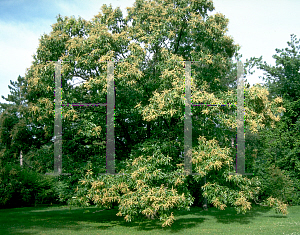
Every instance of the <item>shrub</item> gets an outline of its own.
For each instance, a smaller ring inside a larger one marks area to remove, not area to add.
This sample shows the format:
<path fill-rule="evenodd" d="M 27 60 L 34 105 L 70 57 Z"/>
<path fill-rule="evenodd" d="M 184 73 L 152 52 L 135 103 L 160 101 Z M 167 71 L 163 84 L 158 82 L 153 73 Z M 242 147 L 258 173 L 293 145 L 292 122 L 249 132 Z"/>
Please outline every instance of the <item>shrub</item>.
<path fill-rule="evenodd" d="M 99 207 L 111 208 L 115 202 L 119 204 L 117 216 L 124 216 L 124 219 L 128 222 L 145 216 L 152 219 L 157 218 L 164 221 L 162 226 L 171 226 L 175 218 L 171 211 L 175 209 L 182 210 L 189 210 L 194 200 L 191 191 L 198 192 L 207 198 L 207 202 L 219 209 L 224 210 L 227 205 L 234 206 L 238 213 L 244 213 L 252 208 L 249 200 L 256 199 L 260 188 L 260 182 L 258 177 L 249 178 L 238 175 L 229 175 L 231 158 L 228 154 L 228 149 L 224 148 L 216 147 L 216 140 L 212 140 L 206 141 L 204 137 L 199 137 L 199 147 L 193 150 L 193 158 L 194 168 L 199 175 L 193 176 L 194 181 L 190 179 L 184 174 L 183 163 L 172 165 L 172 158 L 163 154 L 160 147 L 162 146 L 158 140 L 148 140 L 138 145 L 137 150 L 132 151 L 130 158 L 115 167 L 123 166 L 118 175 L 107 175 L 95 176 L 91 165 L 85 175 L 80 181 L 80 185 L 76 188 L 74 196 L 68 202 L 69 205 L 73 205 L 87 207 L 93 204 Z M 270 207 L 274 207 L 277 213 L 287 214 L 287 205 L 278 199 L 271 196 L 266 199 L 265 203 Z M 206 175 L 207 183 L 201 187 L 202 191 L 197 188 L 198 185 L 192 186 L 195 181 L 200 185 L 202 180 Z"/>
<path fill-rule="evenodd" d="M 53 169 L 54 159 L 53 157 L 54 147 L 53 145 L 46 144 L 39 147 L 41 148 L 36 148 L 32 147 L 28 153 L 23 156 L 24 158 L 24 163 L 31 167 L 33 170 L 34 168 L 36 172 L 43 173 L 47 172 L 48 169 Z"/>
<path fill-rule="evenodd" d="M 299 198 L 298 198 L 294 196 L 299 195 L 297 187 L 297 183 L 295 179 L 293 181 L 287 172 L 272 164 L 268 166 L 267 167 L 268 163 L 263 166 L 265 166 L 265 170 L 260 171 L 262 179 L 261 182 L 262 182 L 261 189 L 259 196 L 260 200 L 264 200 L 271 196 L 274 197 L 278 198 L 280 200 L 285 203 L 292 204 L 296 205 L 295 204 L 299 203 Z"/>
<path fill-rule="evenodd" d="M 159 218 L 164 221 L 163 226 L 171 225 L 174 220 L 174 216 L 170 210 L 175 208 L 189 210 L 193 202 L 193 198 L 187 189 L 184 183 L 185 176 L 176 174 L 183 174 L 183 166 L 177 170 L 172 172 L 171 158 L 164 156 L 161 152 L 159 144 L 153 142 L 144 144 L 138 149 L 145 153 L 139 157 L 132 155 L 130 160 L 126 160 L 127 166 L 120 173 L 125 175 L 104 175 L 96 177 L 93 176 L 92 165 L 87 171 L 86 175 L 82 178 L 74 196 L 68 203 L 70 205 L 89 206 L 93 203 L 99 207 L 110 208 L 117 202 L 119 206 L 119 211 L 118 216 L 124 216 L 125 221 L 131 221 L 137 218 L 145 217 L 154 219 Z M 146 144 L 149 148 L 144 148 Z"/>
<path fill-rule="evenodd" d="M 292 205 L 300 205 L 300 180 L 295 177 L 293 178 L 292 179 L 295 190 L 295 193 L 293 194 L 292 199 L 290 203 Z"/>
<path fill-rule="evenodd" d="M 55 184 L 54 189 L 55 187 L 55 192 L 56 192 L 58 196 L 58 200 L 60 203 L 64 203 L 70 198 L 69 194 L 70 196 L 70 187 L 66 181 L 57 181 Z"/>
<path fill-rule="evenodd" d="M 67 202 L 73 195 L 75 190 L 79 184 L 79 180 L 83 178 L 85 176 L 85 172 L 89 169 L 92 169 L 95 174 L 101 173 L 105 172 L 105 165 L 100 166 L 98 162 L 94 159 L 92 159 L 97 157 L 96 156 L 90 157 L 89 158 L 93 160 L 93 164 L 92 161 L 82 162 L 73 162 L 69 159 L 69 164 L 73 167 L 71 170 L 70 166 L 67 166 L 64 169 L 69 173 L 71 173 L 71 175 L 62 175 L 56 178 L 54 189 L 58 197 L 57 201 L 61 204 L 67 204 Z"/>
<path fill-rule="evenodd" d="M 42 174 L 33 171 L 13 164 L 6 164 L 0 171 L 0 206 L 12 208 L 13 207 L 30 206 L 34 205 L 38 203 L 55 203 L 57 196 L 55 193 L 54 186 L 55 181 L 50 176 L 46 176 Z"/>

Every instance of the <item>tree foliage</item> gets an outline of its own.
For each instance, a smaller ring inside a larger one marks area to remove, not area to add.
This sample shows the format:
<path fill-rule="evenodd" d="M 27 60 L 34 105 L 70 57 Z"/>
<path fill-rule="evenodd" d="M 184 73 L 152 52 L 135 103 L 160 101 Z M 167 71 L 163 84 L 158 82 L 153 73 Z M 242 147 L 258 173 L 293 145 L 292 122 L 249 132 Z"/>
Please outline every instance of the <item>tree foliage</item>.
<path fill-rule="evenodd" d="M 22 149 L 25 154 L 28 152 L 31 146 L 36 146 L 38 145 L 37 141 L 32 137 L 37 134 L 38 130 L 30 129 L 29 124 L 23 114 L 27 112 L 28 108 L 26 104 L 24 87 L 26 86 L 26 78 L 19 76 L 16 82 L 10 81 L 11 87 L 9 84 L 10 93 L 6 99 L 3 95 L 2 98 L 11 103 L 1 103 L 0 106 L 2 109 L 0 116 L 0 140 L 2 148 L 1 147 L 0 161 L 4 164 L 5 162 L 12 161 L 11 157 L 13 156 L 14 161 L 18 160 L 20 150 Z"/>
<path fill-rule="evenodd" d="M 63 106 L 63 167 L 65 172 L 74 172 L 83 165 L 88 165 L 90 169 L 80 181 L 73 199 L 68 203 L 87 206 L 94 204 L 101 207 L 110 207 L 117 202 L 119 209 L 118 215 L 123 216 L 127 222 L 139 216 L 158 217 L 164 221 L 163 226 L 171 225 L 175 218 L 172 214 L 171 209 L 189 209 L 194 200 L 187 186 L 187 177 L 184 173 L 183 160 L 179 153 L 184 151 L 184 125 L 185 71 L 183 60 L 199 61 L 192 65 L 192 103 L 217 104 L 236 103 L 236 64 L 232 58 L 238 55 L 239 45 L 234 44 L 233 39 L 226 34 L 228 21 L 220 12 L 209 17 L 206 12 L 214 10 L 212 2 L 192 0 L 186 1 L 145 1 L 137 0 L 132 7 L 128 8 L 128 16 L 124 19 L 120 9 L 103 5 L 100 12 L 90 21 L 58 16 L 50 34 L 42 35 L 33 63 L 25 75 L 26 85 L 25 97 L 28 102 L 28 108 L 24 118 L 42 132 L 38 135 L 41 150 L 51 143 L 54 121 L 53 109 L 54 69 L 52 61 L 62 60 L 69 61 L 62 64 L 62 103 L 106 103 L 107 60 L 121 60 L 115 64 L 114 72 L 116 105 L 115 106 L 115 130 L 117 171 L 120 175 L 96 175 L 105 172 L 105 110 L 97 107 L 93 111 L 88 108 L 80 109 L 70 106 Z M 229 205 L 234 206 L 238 212 L 245 212 L 251 208 L 251 201 L 257 198 L 261 181 L 257 177 L 233 176 L 228 173 L 234 171 L 235 150 L 231 145 L 231 140 L 236 134 L 235 106 L 196 106 L 193 110 L 193 171 L 201 175 L 192 177 L 199 183 L 206 176 L 206 183 L 200 193 L 214 206 L 222 210 Z M 285 111 L 280 97 L 271 100 L 268 96 L 268 89 L 258 86 L 245 88 L 245 125 L 253 134 L 267 127 L 273 127 L 280 119 L 277 115 Z M 283 214 L 287 214 L 286 205 L 276 198 L 270 197 L 265 200 L 269 206 L 273 206 Z M 84 82 L 75 88 L 69 83 L 75 77 L 81 78 Z M 37 162 L 43 162 L 42 157 L 30 152 Z M 40 172 L 50 170 L 45 167 Z"/>
<path fill-rule="evenodd" d="M 299 104 L 299 92 L 297 84 L 299 85 L 300 79 L 299 70 L 300 72 L 300 53 L 299 41 L 293 33 L 291 36 L 291 41 L 287 43 L 289 47 L 282 49 L 276 49 L 276 54 L 272 57 L 277 61 L 275 66 L 268 65 L 265 61 L 262 63 L 262 57 L 258 58 L 251 58 L 249 62 L 253 68 L 254 64 L 260 69 L 264 70 L 266 77 L 262 78 L 267 81 L 266 86 L 269 91 L 269 98 L 272 99 L 277 96 L 282 98 L 282 104 L 286 111 L 281 113 L 280 121 L 273 127 L 262 130 L 256 138 L 259 144 L 256 148 L 260 163 L 255 165 L 261 166 L 260 165 L 277 167 L 279 171 L 286 172 L 283 174 L 293 182 L 287 185 L 288 179 L 281 186 L 281 190 L 285 190 L 290 187 L 296 188 L 294 192 L 295 198 L 291 203 L 295 204 L 299 203 L 300 189 L 300 159 L 299 136 L 299 112 L 300 108 Z"/>

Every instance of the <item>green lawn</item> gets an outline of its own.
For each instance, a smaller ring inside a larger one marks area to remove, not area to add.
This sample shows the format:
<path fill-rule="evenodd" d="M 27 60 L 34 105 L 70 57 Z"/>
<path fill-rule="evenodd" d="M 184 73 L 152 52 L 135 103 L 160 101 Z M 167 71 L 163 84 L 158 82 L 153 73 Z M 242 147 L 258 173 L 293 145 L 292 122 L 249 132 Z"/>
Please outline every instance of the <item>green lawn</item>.
<path fill-rule="evenodd" d="M 234 208 L 227 208 L 223 211 L 213 208 L 209 208 L 207 212 L 199 208 L 191 208 L 191 211 L 175 211 L 174 214 L 176 220 L 172 227 L 162 228 L 159 220 L 155 221 L 137 221 L 130 223 L 125 222 L 123 218 L 116 216 L 117 209 L 100 211 L 96 208 L 88 208 L 89 212 L 81 208 L 74 208 L 70 211 L 68 207 L 58 206 L 47 207 L 32 207 L 0 210 L 0 234 L 6 235 L 13 234 L 89 234 L 99 234 L 103 235 L 108 234 L 124 235 L 128 234 L 132 235 L 137 234 L 182 234 L 186 235 L 191 234 L 235 234 L 239 235 L 246 234 L 255 234 L 260 235 L 265 234 L 272 235 L 281 234 L 300 235 L 300 206 L 288 207 L 289 214 L 285 216 L 275 214 L 273 209 L 259 207 L 255 207 L 245 215 L 237 214 Z"/>

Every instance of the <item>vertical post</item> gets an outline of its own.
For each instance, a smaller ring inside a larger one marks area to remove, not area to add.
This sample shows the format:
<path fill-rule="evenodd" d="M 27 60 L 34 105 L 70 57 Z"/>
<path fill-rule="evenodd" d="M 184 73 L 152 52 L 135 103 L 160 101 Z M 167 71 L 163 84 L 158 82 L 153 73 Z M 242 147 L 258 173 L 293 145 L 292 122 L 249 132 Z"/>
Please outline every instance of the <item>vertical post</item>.
<path fill-rule="evenodd" d="M 54 142 L 54 174 L 61 174 L 62 172 L 62 130 L 61 109 L 61 62 L 56 60 L 55 65 L 55 111 Z"/>
<path fill-rule="evenodd" d="M 21 93 L 22 85 L 22 81 L 20 81 L 19 96 L 20 106 L 22 102 L 21 101 Z M 22 150 L 20 150 L 20 166 L 23 167 L 23 157 Z M 23 116 L 20 112 L 21 119 Z"/>
<path fill-rule="evenodd" d="M 115 148 L 114 127 L 114 111 L 115 105 L 114 84 L 114 62 L 112 61 L 108 61 L 107 68 L 107 136 L 107 142 L 106 147 L 107 159 L 106 163 L 107 167 L 107 173 L 111 174 L 115 174 Z"/>
<path fill-rule="evenodd" d="M 245 174 L 245 144 L 244 125 L 244 82 L 243 73 L 244 75 L 243 69 L 243 65 L 241 61 L 238 61 L 237 76 L 238 81 L 237 88 L 237 147 L 236 172 L 239 174 Z"/>
<path fill-rule="evenodd" d="M 191 108 L 191 61 L 185 61 L 185 109 L 184 130 L 184 156 L 185 154 L 184 165 L 185 173 L 188 175 L 192 173 L 192 129 Z"/>
<path fill-rule="evenodd" d="M 23 167 L 23 158 L 22 149 L 20 152 L 20 166 Z"/>

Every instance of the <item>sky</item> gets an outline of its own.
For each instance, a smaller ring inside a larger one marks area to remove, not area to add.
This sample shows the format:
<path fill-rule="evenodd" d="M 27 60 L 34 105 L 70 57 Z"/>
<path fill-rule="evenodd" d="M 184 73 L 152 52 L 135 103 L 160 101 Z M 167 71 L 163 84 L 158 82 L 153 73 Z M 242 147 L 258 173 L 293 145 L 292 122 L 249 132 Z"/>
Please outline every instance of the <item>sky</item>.
<path fill-rule="evenodd" d="M 10 80 L 16 81 L 19 75 L 25 76 L 26 69 L 30 67 L 39 44 L 38 40 L 44 33 L 49 34 L 52 30 L 51 25 L 55 23 L 57 15 L 81 17 L 86 20 L 90 20 L 99 12 L 102 5 L 111 3 L 113 8 L 120 7 L 126 17 L 126 7 L 132 7 L 135 0 L 84 0 L 0 0 L 0 98 L 0 102 L 6 102 L 1 96 L 9 94 L 9 88 Z M 211 14 L 219 12 L 225 15 L 229 20 L 228 30 L 227 34 L 233 37 L 235 42 L 241 45 L 242 62 L 245 62 L 246 58 L 263 56 L 263 60 L 271 65 L 275 65 L 275 61 L 272 57 L 275 53 L 275 48 L 283 49 L 287 47 L 287 41 L 290 41 L 290 35 L 295 34 L 299 39 L 300 35 L 299 15 L 300 5 L 300 0 L 213 0 L 215 9 Z M 254 74 L 246 77 L 251 86 L 256 83 L 264 83 L 259 77 L 263 75 L 263 71 L 257 71 Z"/>

